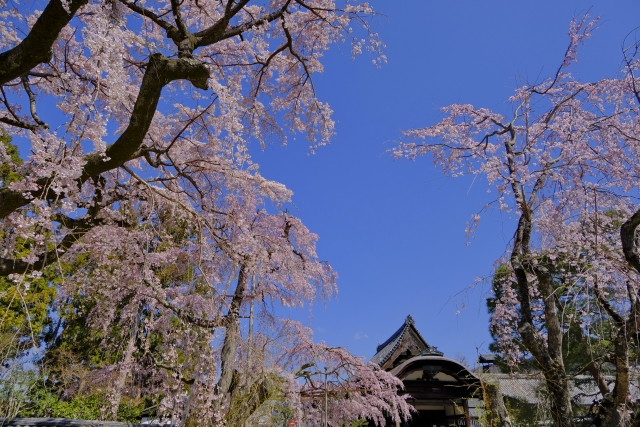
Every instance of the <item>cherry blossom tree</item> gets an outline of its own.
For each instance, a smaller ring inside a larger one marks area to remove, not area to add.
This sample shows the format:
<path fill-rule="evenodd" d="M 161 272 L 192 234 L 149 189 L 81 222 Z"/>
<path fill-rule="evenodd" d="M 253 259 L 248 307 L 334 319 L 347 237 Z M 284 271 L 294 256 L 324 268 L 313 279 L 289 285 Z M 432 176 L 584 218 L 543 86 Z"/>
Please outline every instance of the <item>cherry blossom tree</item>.
<path fill-rule="evenodd" d="M 397 395 L 399 382 L 343 351 L 312 343 L 307 332 L 284 328 L 288 333 L 305 335 L 292 348 L 269 345 L 283 330 L 271 308 L 299 306 L 335 294 L 336 273 L 315 252 L 317 237 L 284 208 L 293 195 L 284 185 L 262 178 L 249 153 L 250 144 L 287 143 L 291 135 L 305 134 L 312 152 L 330 141 L 334 128 L 329 106 L 317 99 L 311 76 L 323 70 L 322 56 L 333 43 L 350 42 L 353 56 L 370 51 L 376 64 L 385 61 L 380 40 L 368 25 L 373 11 L 366 3 L 326 0 L 218 0 L 150 1 L 53 0 L 16 7 L 2 0 L 0 32 L 0 132 L 30 153 L 18 162 L 7 144 L 0 145 L 3 172 L 19 178 L 0 183 L 0 275 L 13 281 L 17 294 L 24 296 L 46 268 L 59 274 L 58 301 L 84 301 L 73 309 L 103 338 L 102 345 L 118 343 L 118 351 L 77 385 L 75 391 L 89 386 L 106 392 L 105 419 L 114 417 L 124 394 L 131 393 L 135 381 L 142 381 L 148 391 L 162 397 L 161 408 L 186 424 L 205 419 L 216 425 L 235 415 L 233 404 L 247 390 L 272 382 L 298 412 L 305 406 L 306 385 L 294 378 L 300 367 L 277 362 L 277 357 L 328 366 L 337 379 L 330 384 L 356 384 L 357 391 L 331 394 L 347 402 L 332 423 L 367 417 L 380 424 L 386 415 L 398 420 L 407 416 L 410 408 Z M 255 410 L 272 396 L 264 393 L 252 404 Z M 258 365 L 265 375 L 253 378 Z"/>
<path fill-rule="evenodd" d="M 535 360 L 546 380 L 554 423 L 560 426 L 572 426 L 575 422 L 569 387 L 570 374 L 588 371 L 593 375 L 604 397 L 594 418 L 596 425 L 616 425 L 626 417 L 626 423 L 635 403 L 629 397 L 630 354 L 638 344 L 638 275 L 636 230 L 640 220 L 637 212 L 640 118 L 640 99 L 636 74 L 639 64 L 638 43 L 627 43 L 624 53 L 624 66 L 618 77 L 585 83 L 573 78 L 568 69 L 577 59 L 577 49 L 590 35 L 597 22 L 585 18 L 571 22 L 570 42 L 562 64 L 555 75 L 541 83 L 523 85 L 510 99 L 511 112 L 506 114 L 472 106 L 456 104 L 443 109 L 444 117 L 438 124 L 405 132 L 404 139 L 394 150 L 395 156 L 413 159 L 427 154 L 449 176 L 482 175 L 495 199 L 486 206 L 504 212 L 516 221 L 514 234 L 507 254 L 498 261 L 502 267 L 492 320 L 502 354 L 513 364 L 527 354 Z M 599 358 L 595 354 L 576 372 L 568 372 L 565 363 L 567 338 L 570 331 L 577 332 L 586 342 L 610 339 L 612 343 Z M 617 366 L 614 389 L 610 392 L 602 377 L 601 364 L 609 360 Z M 470 228 L 478 225 L 480 214 L 474 214 Z"/>

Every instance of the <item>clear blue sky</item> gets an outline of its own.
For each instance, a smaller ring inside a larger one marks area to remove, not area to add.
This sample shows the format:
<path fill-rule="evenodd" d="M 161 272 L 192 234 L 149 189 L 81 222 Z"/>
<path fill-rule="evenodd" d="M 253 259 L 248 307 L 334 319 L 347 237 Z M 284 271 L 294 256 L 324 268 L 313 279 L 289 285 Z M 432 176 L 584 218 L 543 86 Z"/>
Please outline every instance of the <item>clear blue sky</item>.
<path fill-rule="evenodd" d="M 256 143 L 253 154 L 263 176 L 283 183 L 294 191 L 294 204 L 288 208 L 320 237 L 318 252 L 322 259 L 329 261 L 339 274 L 339 297 L 294 314 L 312 326 L 317 340 L 344 347 L 368 359 L 375 353 L 376 345 L 386 340 L 402 323 L 407 314 L 411 314 L 425 339 L 451 357 L 463 356 L 473 364 L 478 350 L 485 352 L 490 341 L 488 330 L 489 321 L 484 303 L 487 287 L 464 293 L 477 277 L 489 277 L 496 259 L 505 252 L 515 225 L 497 211 L 485 213 L 474 240 L 466 246 L 465 223 L 491 200 L 481 180 L 444 178 L 426 157 L 415 162 L 395 161 L 385 153 L 399 137 L 401 130 L 434 124 L 440 116 L 439 108 L 454 103 L 467 103 L 509 113 L 508 98 L 522 81 L 532 82 L 552 75 L 561 62 L 568 43 L 567 34 L 571 18 L 590 10 L 592 16 L 601 15 L 600 28 L 582 49 L 574 73 L 586 81 L 616 75 L 621 63 L 621 42 L 628 33 L 640 25 L 640 3 L 636 0 L 437 0 L 373 0 L 369 3 L 383 15 L 375 18 L 372 25 L 387 45 L 388 64 L 377 70 L 366 54 L 352 61 L 349 45 L 335 46 L 325 59 L 325 72 L 313 78 L 319 97 L 333 107 L 337 134 L 332 144 L 309 156 L 306 141 L 293 141 L 286 147 L 271 144 L 263 153 Z"/>
<path fill-rule="evenodd" d="M 497 212 L 485 213 L 473 242 L 467 247 L 464 231 L 467 220 L 490 200 L 481 181 L 445 179 L 426 157 L 415 162 L 395 161 L 385 153 L 404 129 L 432 124 L 439 118 L 439 107 L 458 102 L 509 112 L 507 99 L 522 80 L 532 81 L 552 75 L 560 63 L 568 43 L 567 34 L 571 17 L 585 12 L 602 17 L 600 28 L 581 50 L 579 65 L 571 70 L 586 81 L 616 75 L 622 58 L 620 45 L 625 35 L 640 24 L 640 1 L 503 0 L 476 1 L 374 0 L 369 3 L 384 16 L 375 19 L 374 27 L 387 46 L 388 64 L 377 70 L 366 55 L 351 61 L 348 45 L 333 50 L 326 58 L 326 71 L 315 78 L 317 93 L 334 108 L 337 135 L 332 144 L 309 157 L 303 140 L 284 147 L 274 145 L 254 154 L 264 176 L 284 183 L 295 192 L 293 210 L 311 230 L 320 235 L 319 254 L 339 272 L 339 294 L 337 299 L 297 314 L 312 324 L 318 340 L 350 349 L 354 354 L 371 357 L 377 344 L 389 338 L 410 312 L 425 339 L 451 357 L 464 356 L 472 363 L 476 358 L 476 347 L 485 352 L 490 340 L 483 295 L 488 289 L 479 289 L 464 298 L 458 294 L 474 283 L 474 278 L 490 275 L 494 261 L 504 253 L 513 232 L 513 223 Z"/>

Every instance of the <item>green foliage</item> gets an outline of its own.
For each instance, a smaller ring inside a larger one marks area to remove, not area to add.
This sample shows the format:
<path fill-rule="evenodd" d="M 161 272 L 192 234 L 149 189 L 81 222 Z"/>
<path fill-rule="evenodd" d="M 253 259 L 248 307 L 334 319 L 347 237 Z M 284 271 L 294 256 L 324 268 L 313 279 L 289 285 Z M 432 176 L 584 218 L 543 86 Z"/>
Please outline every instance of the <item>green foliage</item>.
<path fill-rule="evenodd" d="M 56 293 L 55 288 L 49 284 L 46 278 L 30 278 L 21 283 L 17 284 L 8 279 L 0 277 L 0 332 L 18 333 L 23 331 L 36 336 L 42 334 L 49 321 L 49 307 Z"/>
<path fill-rule="evenodd" d="M 522 400 L 508 397 L 504 397 L 505 405 L 513 424 L 522 427 L 535 427 L 540 425 L 539 412 L 539 408 L 535 405 Z"/>
<path fill-rule="evenodd" d="M 51 304 L 56 295 L 56 291 L 46 273 L 40 277 L 24 278 L 22 282 L 16 283 L 4 277 L 0 278 L 0 351 L 2 351 L 3 362 L 19 355 L 30 348 L 37 347 L 50 322 L 49 312 Z M 0 189 L 13 182 L 19 181 L 22 177 L 15 169 L 22 164 L 18 149 L 12 142 L 11 136 L 0 133 L 0 140 L 11 162 L 0 161 Z M 29 254 L 31 242 L 17 241 L 15 257 L 20 258 Z"/>
<path fill-rule="evenodd" d="M 607 365 L 602 363 L 613 350 L 613 344 L 615 328 L 610 317 L 605 313 L 594 295 L 586 292 L 575 294 L 575 281 L 579 271 L 587 271 L 589 266 L 586 262 L 581 265 L 576 265 L 568 262 L 561 257 L 557 257 L 552 260 L 544 254 L 538 257 L 538 263 L 544 265 L 553 274 L 554 295 L 564 334 L 562 344 L 564 365 L 567 372 L 571 374 L 584 373 L 585 367 L 592 361 L 596 361 L 600 367 L 606 371 Z M 496 268 L 492 282 L 492 290 L 495 297 L 487 298 L 487 308 L 490 315 L 495 313 L 496 303 L 504 294 L 506 287 L 512 287 L 516 293 L 515 284 L 509 280 L 509 267 L 503 264 Z M 539 370 L 539 365 L 531 358 L 524 357 L 519 363 L 518 370 L 523 371 Z M 488 347 L 492 352 L 499 353 L 497 342 L 497 326 L 493 325 L 489 330 L 494 340 Z M 578 319 L 585 319 L 585 312 L 589 312 L 593 319 L 598 319 L 587 326 Z M 508 367 L 503 361 L 499 361 L 495 364 L 500 367 L 503 372 L 511 371 L 514 367 Z M 520 340 L 516 338 L 515 342 L 522 354 L 529 354 Z M 615 218 L 618 213 L 612 212 L 606 212 L 608 216 Z M 632 357 L 637 350 L 631 346 Z"/>
<path fill-rule="evenodd" d="M 296 419 L 296 411 L 285 402 L 283 396 L 280 394 L 276 394 L 267 400 L 259 407 L 245 420 L 243 425 L 262 425 L 266 427 L 276 427 L 287 426 L 292 419 Z M 235 420 L 230 420 L 227 417 L 227 425 L 238 425 L 231 423 Z"/>
<path fill-rule="evenodd" d="M 118 409 L 117 418 L 119 421 L 126 422 L 139 422 L 145 409 L 153 406 L 153 402 L 151 398 L 147 397 L 143 399 L 132 399 L 125 396 L 122 400 Z"/>
<path fill-rule="evenodd" d="M 494 296 L 486 299 L 486 303 L 488 312 L 492 317 L 495 313 L 497 301 L 504 296 L 505 291 L 508 287 L 515 288 L 516 284 L 510 280 L 510 271 L 507 265 L 501 263 L 494 272 L 492 280 L 492 291 Z M 499 325 L 492 324 L 489 328 L 493 340 L 489 345 L 489 350 L 493 353 L 500 355 L 500 350 L 497 341 Z M 537 365 L 535 361 L 529 358 L 525 358 L 519 362 L 518 370 L 524 371 L 528 371 L 532 369 L 537 369 Z M 494 364 L 503 372 L 509 372 L 513 371 L 514 367 L 508 365 L 506 361 L 499 357 Z M 518 346 L 521 353 L 526 354 L 528 353 L 523 343 L 518 339 L 513 342 Z"/>
<path fill-rule="evenodd" d="M 345 427 L 364 427 L 369 425 L 368 421 L 367 420 L 359 419 L 361 420 L 356 420 L 349 423 L 350 424 L 345 424 Z"/>
<path fill-rule="evenodd" d="M 11 159 L 13 165 L 3 162 L 5 161 L 0 162 L 0 188 L 6 187 L 10 183 L 19 181 L 23 176 L 15 171 L 15 167 L 22 165 L 23 161 L 20 157 L 18 149 L 15 145 L 11 143 L 12 139 L 11 137 L 0 133 L 0 142 L 4 145 L 6 153 Z"/>
<path fill-rule="evenodd" d="M 45 388 L 40 388 L 30 396 L 31 400 L 30 404 L 24 411 L 20 411 L 22 416 L 31 417 L 44 417 L 63 418 L 93 420 L 101 419 L 101 410 L 105 401 L 105 397 L 103 394 L 81 395 L 67 401 L 60 399 L 56 394 Z"/>
<path fill-rule="evenodd" d="M 0 377 L 0 408 L 4 414 L 13 416 L 54 417 L 85 419 L 103 419 L 106 405 L 105 387 L 87 387 L 86 382 L 90 372 L 105 365 L 115 363 L 121 358 L 122 336 L 130 333 L 115 322 L 107 332 L 88 327 L 87 317 L 95 305 L 96 301 L 79 292 L 57 302 L 54 310 L 53 305 L 59 286 L 66 276 L 80 268 L 88 268 L 87 257 L 80 255 L 71 260 L 64 260 L 43 271 L 40 278 L 25 278 L 23 283 L 18 284 L 0 277 L 0 348 L 3 352 L 3 364 L 16 367 L 8 370 L 3 384 Z M 149 405 L 150 396 L 135 399 L 126 395 L 121 400 L 116 419 L 123 421 L 138 421 L 142 410 Z M 30 358 L 28 375 L 22 371 L 28 349 L 38 348 L 41 352 Z"/>
<path fill-rule="evenodd" d="M 229 410 L 226 415 L 227 425 L 245 425 L 248 420 L 266 417 L 269 421 L 267 425 L 286 425 L 289 420 L 294 417 L 294 411 L 286 405 L 283 396 L 283 379 L 271 373 L 258 373 L 242 376 L 237 370 L 234 375 L 234 385 Z"/>
<path fill-rule="evenodd" d="M 39 387 L 32 392 L 29 396 L 29 400 L 24 409 L 19 412 L 19 415 L 25 417 L 44 417 L 77 419 L 90 420 L 101 420 L 104 416 L 104 409 L 107 398 L 106 394 L 101 392 L 97 393 L 84 394 L 80 394 L 68 400 L 60 398 L 57 394 L 45 387 Z M 117 418 L 119 421 L 130 422 L 139 422 L 142 412 L 149 404 L 149 400 L 139 399 L 123 399 L 118 411 Z"/>
<path fill-rule="evenodd" d="M 23 282 L 16 283 L 6 278 L 0 278 L 0 347 L 3 357 L 3 361 L 18 356 L 28 349 L 38 347 L 43 337 L 51 324 L 50 311 L 51 304 L 55 297 L 57 291 L 44 276 L 37 278 L 25 278 Z"/>
<path fill-rule="evenodd" d="M 504 288 L 507 284 L 507 280 L 509 276 L 509 268 L 504 264 L 500 264 L 494 272 L 492 282 L 492 291 L 495 297 L 490 297 L 486 300 L 488 312 L 491 315 L 495 313 L 496 305 L 496 301 L 500 299 L 504 294 Z"/>
<path fill-rule="evenodd" d="M 18 415 L 28 401 L 29 394 L 37 383 L 37 372 L 32 370 L 26 370 L 15 361 L 11 361 L 14 363 L 5 363 L 0 372 L 0 417 L 11 418 Z"/>

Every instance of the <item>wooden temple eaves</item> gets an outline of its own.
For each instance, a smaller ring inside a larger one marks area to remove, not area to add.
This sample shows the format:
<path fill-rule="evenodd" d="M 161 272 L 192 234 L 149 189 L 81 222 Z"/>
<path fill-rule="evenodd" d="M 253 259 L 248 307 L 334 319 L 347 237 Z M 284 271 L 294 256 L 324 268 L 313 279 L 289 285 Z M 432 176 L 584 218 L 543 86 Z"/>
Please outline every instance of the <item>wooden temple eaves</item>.
<path fill-rule="evenodd" d="M 478 425 L 473 422 L 469 402 L 480 393 L 480 380 L 463 365 L 457 361 L 447 358 L 435 347 L 428 344 L 418 331 L 410 314 L 399 329 L 387 340 L 378 346 L 372 361 L 401 380 L 404 386 L 402 393 L 408 395 L 407 400 L 416 410 L 411 419 L 403 423 L 396 423 L 396 427 L 443 427 L 447 426 L 470 427 Z"/>

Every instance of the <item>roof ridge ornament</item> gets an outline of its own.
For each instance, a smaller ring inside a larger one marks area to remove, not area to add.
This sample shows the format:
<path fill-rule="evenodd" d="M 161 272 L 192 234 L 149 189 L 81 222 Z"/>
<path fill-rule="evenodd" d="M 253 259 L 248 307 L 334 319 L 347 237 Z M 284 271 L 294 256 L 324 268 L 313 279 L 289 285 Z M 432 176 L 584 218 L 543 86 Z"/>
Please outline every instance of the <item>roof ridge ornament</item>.
<path fill-rule="evenodd" d="M 417 356 L 444 356 L 444 353 L 438 350 L 437 346 L 427 345 L 427 348 Z"/>
<path fill-rule="evenodd" d="M 410 314 L 409 313 L 405 320 L 405 323 L 409 325 L 413 325 L 415 324 L 414 320 Z"/>

